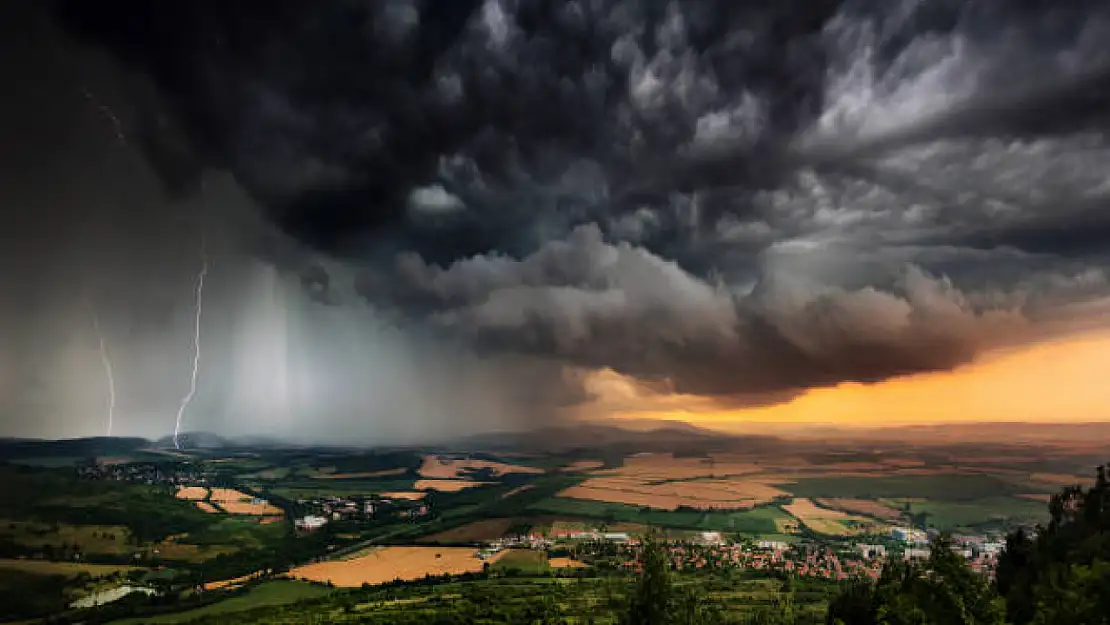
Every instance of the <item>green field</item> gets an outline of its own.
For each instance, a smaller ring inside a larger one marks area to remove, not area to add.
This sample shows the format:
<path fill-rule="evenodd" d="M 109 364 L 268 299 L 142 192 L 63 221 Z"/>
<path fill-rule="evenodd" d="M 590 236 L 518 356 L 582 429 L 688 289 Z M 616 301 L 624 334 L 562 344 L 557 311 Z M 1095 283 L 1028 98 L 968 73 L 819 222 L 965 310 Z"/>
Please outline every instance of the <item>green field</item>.
<path fill-rule="evenodd" d="M 469 581 L 450 581 L 433 584 L 416 583 L 374 588 L 330 591 L 320 587 L 310 587 L 318 596 L 304 596 L 288 588 L 265 589 L 269 583 L 261 585 L 250 594 L 194 610 L 155 617 L 120 620 L 112 623 L 179 623 L 193 621 L 200 623 L 361 623 L 398 625 L 448 622 L 534 622 L 554 622 L 565 617 L 576 623 L 587 617 L 598 623 L 614 623 L 615 612 L 628 588 L 628 580 L 612 577 L 559 578 L 560 577 L 498 577 Z M 743 617 L 781 597 L 782 582 L 744 574 L 720 575 L 683 573 L 675 575 L 677 591 L 698 590 L 706 602 L 725 610 L 731 622 L 740 622 Z M 826 602 L 837 587 L 829 582 L 795 582 L 794 597 L 800 625 L 822 624 Z"/>
<path fill-rule="evenodd" d="M 542 551 L 526 549 L 515 549 L 506 553 L 493 564 L 491 570 L 502 572 L 519 572 L 527 574 L 543 573 L 549 570 L 546 553 Z"/>
<path fill-rule="evenodd" d="M 939 474 L 941 475 L 913 476 L 838 477 L 802 478 L 784 487 L 797 497 L 812 498 L 851 498 L 874 499 L 917 498 L 935 501 L 962 502 L 988 499 L 994 497 L 1024 493 L 1055 492 L 1055 488 L 1016 484 L 1011 481 L 988 475 L 976 474 Z"/>
<path fill-rule="evenodd" d="M 624 522 L 637 523 L 659 527 L 721 531 L 756 534 L 772 534 L 777 532 L 776 519 L 788 519 L 793 518 L 776 506 L 763 506 L 752 509 L 731 512 L 686 510 L 669 511 L 644 508 L 624 504 L 558 497 L 550 497 L 531 506 L 532 511 L 564 516 L 596 519 L 608 523 Z"/>
<path fill-rule="evenodd" d="M 951 531 L 971 529 L 991 522 L 1004 521 L 1022 523 L 1041 521 L 1047 516 L 1046 507 L 1044 503 L 1011 497 L 993 497 L 971 502 L 951 502 L 937 501 L 913 502 L 908 504 L 912 513 L 916 515 L 925 514 L 928 526 Z"/>
<path fill-rule="evenodd" d="M 187 611 L 155 616 L 112 621 L 113 625 L 134 624 L 184 623 L 192 621 L 211 622 L 215 617 L 266 607 L 273 607 L 296 603 L 301 600 L 320 598 L 334 591 L 323 586 L 290 580 L 273 580 L 251 587 L 245 594 L 233 597 L 217 603 Z"/>
<path fill-rule="evenodd" d="M 57 562 L 41 560 L 0 559 L 0 570 L 18 572 L 36 575 L 58 575 L 66 577 L 75 577 L 83 573 L 94 578 L 129 572 L 135 570 L 141 570 L 137 567 L 123 565 L 89 564 L 70 562 Z"/>

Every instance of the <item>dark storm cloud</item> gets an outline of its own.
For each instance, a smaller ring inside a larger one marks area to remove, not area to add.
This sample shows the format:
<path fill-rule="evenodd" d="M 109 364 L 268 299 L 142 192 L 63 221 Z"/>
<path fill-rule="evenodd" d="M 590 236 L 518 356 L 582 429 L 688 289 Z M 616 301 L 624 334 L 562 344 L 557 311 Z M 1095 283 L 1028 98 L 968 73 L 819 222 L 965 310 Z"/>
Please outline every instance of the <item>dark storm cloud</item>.
<path fill-rule="evenodd" d="M 653 384 L 665 379 L 680 391 L 751 401 L 780 400 L 806 388 L 952 368 L 993 347 L 1027 339 L 1079 302 L 1105 296 L 1109 154 L 1106 137 L 1110 99 L 1110 8 L 1099 2 L 818 1 L 490 0 L 225 3 L 62 0 L 59 16 L 81 39 L 101 46 L 156 85 L 157 95 L 138 98 L 144 151 L 174 189 L 185 189 L 205 169 L 230 170 L 285 237 L 358 268 L 357 292 L 400 319 L 488 353 L 527 355 L 586 369 L 610 367 Z M 334 304 L 337 280 L 302 251 L 269 244 L 267 256 L 295 267 L 313 298 Z"/>

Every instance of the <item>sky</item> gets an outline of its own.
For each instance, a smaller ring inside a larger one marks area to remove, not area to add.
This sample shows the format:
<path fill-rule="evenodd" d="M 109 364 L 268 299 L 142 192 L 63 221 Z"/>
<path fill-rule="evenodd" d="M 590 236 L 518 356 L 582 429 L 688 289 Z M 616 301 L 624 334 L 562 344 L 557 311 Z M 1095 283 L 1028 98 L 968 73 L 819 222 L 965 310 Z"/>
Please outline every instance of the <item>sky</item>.
<path fill-rule="evenodd" d="M 1110 7 L 1095 1 L 793 0 L 773 3 L 733 0 L 405 0 L 265 3 L 14 0 L 3 5 L 0 75 L 9 93 L 0 104 L 0 283 L 0 436 L 75 437 L 110 433 L 156 437 L 180 428 L 330 442 L 406 442 L 603 418 L 677 418 L 729 430 L 750 422 L 859 424 L 984 420 L 1110 420 L 1099 363 L 1109 358 L 1110 144 Z"/>

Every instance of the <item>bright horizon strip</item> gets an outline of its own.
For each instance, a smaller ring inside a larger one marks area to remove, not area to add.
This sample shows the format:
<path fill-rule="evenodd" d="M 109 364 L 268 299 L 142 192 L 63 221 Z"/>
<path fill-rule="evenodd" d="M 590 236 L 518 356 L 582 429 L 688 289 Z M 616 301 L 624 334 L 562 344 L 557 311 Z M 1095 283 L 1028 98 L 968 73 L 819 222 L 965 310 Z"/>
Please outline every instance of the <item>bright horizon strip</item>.
<path fill-rule="evenodd" d="M 1110 361 L 1110 330 L 1033 344 L 990 354 L 976 362 L 951 371 L 911 375 L 872 384 L 845 383 L 836 387 L 811 390 L 787 403 L 754 408 L 720 409 L 704 398 L 678 395 L 633 397 L 635 391 L 630 384 L 611 378 L 597 385 L 601 397 L 591 415 L 619 419 L 655 419 L 680 421 L 720 430 L 741 429 L 747 425 L 822 423 L 844 427 L 871 427 L 968 422 L 1013 421 L 1046 423 L 1059 422 L 1110 421 L 1110 382 L 1105 373 Z"/>

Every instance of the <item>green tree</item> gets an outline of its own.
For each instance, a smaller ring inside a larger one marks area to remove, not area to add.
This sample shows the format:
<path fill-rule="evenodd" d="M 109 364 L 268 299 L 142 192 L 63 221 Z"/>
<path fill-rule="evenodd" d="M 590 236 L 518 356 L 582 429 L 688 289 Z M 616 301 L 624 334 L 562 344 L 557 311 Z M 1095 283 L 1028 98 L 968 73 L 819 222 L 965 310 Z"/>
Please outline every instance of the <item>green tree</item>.
<path fill-rule="evenodd" d="M 1006 600 L 1008 619 L 1018 625 L 1037 624 L 1109 623 L 1110 619 L 1106 598 L 1110 596 L 1110 578 L 1107 574 L 1107 564 L 1110 560 L 1110 486 L 1104 466 L 1098 466 L 1094 485 L 1087 489 L 1076 486 L 1065 488 L 1051 499 L 1049 505 L 1049 521 L 1032 532 L 1016 531 L 1008 537 L 996 571 L 996 589 Z"/>
<path fill-rule="evenodd" d="M 984 578 L 970 569 L 962 556 L 954 551 L 950 539 L 945 535 L 934 540 L 929 558 L 923 562 L 892 563 L 886 566 L 875 585 L 862 581 L 849 587 L 831 602 L 827 618 L 829 624 L 843 623 L 849 625 L 1001 625 L 1004 621 L 1004 607 Z"/>
<path fill-rule="evenodd" d="M 667 625 L 672 594 L 672 583 L 665 548 L 656 533 L 652 532 L 643 538 L 639 560 L 641 569 L 628 602 L 627 609 L 620 621 L 621 625 Z"/>
<path fill-rule="evenodd" d="M 660 535 L 650 531 L 642 542 L 639 556 L 640 572 L 618 618 L 620 625 L 712 625 L 722 622 L 722 615 L 704 602 L 698 592 L 691 588 L 676 588 L 671 575 L 666 546 Z"/>

